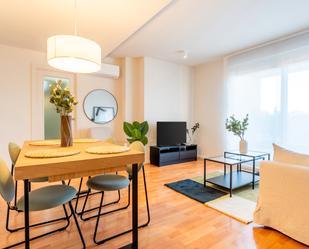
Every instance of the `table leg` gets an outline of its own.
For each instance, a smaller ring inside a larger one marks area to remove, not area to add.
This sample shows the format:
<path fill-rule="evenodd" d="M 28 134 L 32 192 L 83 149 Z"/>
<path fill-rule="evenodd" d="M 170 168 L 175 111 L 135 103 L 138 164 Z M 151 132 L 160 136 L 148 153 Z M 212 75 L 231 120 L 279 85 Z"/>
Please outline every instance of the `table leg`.
<path fill-rule="evenodd" d="M 25 180 L 24 181 L 24 213 L 25 237 L 25 248 L 28 249 L 30 248 L 29 224 L 29 180 L 27 179 Z"/>
<path fill-rule="evenodd" d="M 133 164 L 132 167 L 132 243 L 124 246 L 119 248 L 122 249 L 138 249 L 138 164 Z"/>
<path fill-rule="evenodd" d="M 204 187 L 206 187 L 206 159 L 204 159 L 204 182 L 203 180 L 204 184 Z"/>
<path fill-rule="evenodd" d="M 232 165 L 230 165 L 230 197 L 232 197 L 232 172 L 233 174 L 232 169 Z"/>
<path fill-rule="evenodd" d="M 252 189 L 256 188 L 255 187 L 255 159 L 254 157 L 253 164 L 253 175 L 252 173 L 253 177 L 252 184 Z"/>
<path fill-rule="evenodd" d="M 132 181 L 133 189 L 132 194 L 133 192 L 132 200 L 133 204 L 132 205 L 132 226 L 133 232 L 132 237 L 133 241 L 132 244 L 132 248 L 137 249 L 138 247 L 138 164 L 133 164 L 132 167 Z"/>

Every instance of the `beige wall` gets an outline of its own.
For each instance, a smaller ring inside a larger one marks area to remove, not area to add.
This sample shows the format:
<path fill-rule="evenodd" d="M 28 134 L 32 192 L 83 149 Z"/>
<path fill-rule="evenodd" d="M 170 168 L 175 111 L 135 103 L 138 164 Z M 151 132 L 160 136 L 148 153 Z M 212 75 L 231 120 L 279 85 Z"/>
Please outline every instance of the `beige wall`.
<path fill-rule="evenodd" d="M 195 121 L 200 123 L 200 128 L 196 137 L 196 141 L 199 147 L 198 155 L 203 156 L 213 156 L 222 154 L 224 147 L 224 124 L 225 120 L 224 81 L 224 66 L 223 59 L 217 59 L 194 67 L 194 72 L 193 95 L 194 101 L 193 116 Z"/>
<path fill-rule="evenodd" d="M 125 120 L 129 122 L 136 121 L 134 120 L 140 121 L 144 121 L 144 58 L 131 58 L 127 57 L 123 59 L 122 74 L 122 79 L 124 82 L 124 98 Z"/>

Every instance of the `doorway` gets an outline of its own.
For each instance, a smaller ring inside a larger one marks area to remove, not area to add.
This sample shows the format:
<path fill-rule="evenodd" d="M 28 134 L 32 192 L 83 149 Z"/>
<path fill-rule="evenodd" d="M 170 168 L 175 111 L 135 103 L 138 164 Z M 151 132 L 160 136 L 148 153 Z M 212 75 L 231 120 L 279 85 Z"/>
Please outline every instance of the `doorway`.
<path fill-rule="evenodd" d="M 56 109 L 54 105 L 49 102 L 50 90 L 50 86 L 56 84 L 57 81 L 61 80 L 64 87 L 68 87 L 69 85 L 69 80 L 65 78 L 59 78 L 47 76 L 43 79 L 44 99 L 44 139 L 60 139 L 60 117 L 59 113 L 56 112 Z"/>
<path fill-rule="evenodd" d="M 32 139 L 60 139 L 60 114 L 56 112 L 55 106 L 49 102 L 49 94 L 50 96 L 49 87 L 51 84 L 55 84 L 58 80 L 62 80 L 63 84 L 71 90 L 72 94 L 76 96 L 76 92 L 74 78 L 73 74 L 57 71 L 41 69 L 35 69 L 34 72 L 35 77 L 32 83 L 32 96 L 31 100 L 32 104 L 32 125 L 31 123 L 32 131 Z M 72 117 L 72 125 L 73 137 L 75 134 L 75 113 L 74 111 L 71 113 Z"/>

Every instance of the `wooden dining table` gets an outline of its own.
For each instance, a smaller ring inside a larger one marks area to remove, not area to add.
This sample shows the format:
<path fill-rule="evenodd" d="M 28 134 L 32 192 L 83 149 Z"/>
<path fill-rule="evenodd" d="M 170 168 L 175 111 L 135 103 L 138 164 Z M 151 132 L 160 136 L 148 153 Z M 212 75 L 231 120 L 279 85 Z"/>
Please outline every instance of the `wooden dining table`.
<path fill-rule="evenodd" d="M 131 150 L 125 152 L 109 154 L 91 154 L 86 152 L 86 149 L 93 146 L 108 145 L 104 142 L 84 143 L 73 143 L 72 147 L 62 148 L 58 145 L 38 146 L 31 145 L 32 141 L 26 141 L 22 148 L 14 168 L 14 175 L 16 180 L 22 180 L 24 183 L 24 212 L 25 234 L 25 248 L 30 248 L 29 221 L 29 181 L 32 179 L 42 177 L 48 177 L 49 182 L 62 181 L 77 178 L 96 175 L 104 173 L 125 170 L 127 164 L 132 164 L 132 241 L 133 242 L 121 248 L 138 248 L 138 164 L 143 163 L 145 157 L 143 152 Z M 77 150 L 81 152 L 75 155 L 63 157 L 51 158 L 30 158 L 25 156 L 25 153 L 36 150 L 55 149 L 57 148 L 64 150 Z"/>

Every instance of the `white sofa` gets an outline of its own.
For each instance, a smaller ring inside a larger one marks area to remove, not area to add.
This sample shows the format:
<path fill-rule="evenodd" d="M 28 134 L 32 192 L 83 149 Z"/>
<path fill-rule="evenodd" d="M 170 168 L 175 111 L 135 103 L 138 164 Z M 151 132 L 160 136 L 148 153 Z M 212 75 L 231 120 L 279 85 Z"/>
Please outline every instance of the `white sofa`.
<path fill-rule="evenodd" d="M 262 161 L 260 167 L 260 189 L 258 203 L 254 215 L 254 221 L 258 224 L 273 228 L 294 239 L 307 245 L 309 245 L 309 166 L 289 163 L 285 163 L 277 161 Z"/>

